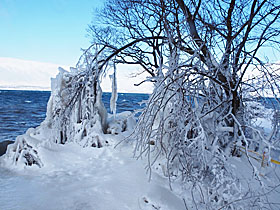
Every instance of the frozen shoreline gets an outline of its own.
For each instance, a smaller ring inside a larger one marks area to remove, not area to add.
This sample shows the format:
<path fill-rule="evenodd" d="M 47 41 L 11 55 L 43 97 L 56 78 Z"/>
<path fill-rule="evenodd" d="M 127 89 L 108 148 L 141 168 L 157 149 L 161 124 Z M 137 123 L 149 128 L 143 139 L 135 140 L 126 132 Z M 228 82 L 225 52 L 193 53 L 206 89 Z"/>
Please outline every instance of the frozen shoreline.
<path fill-rule="evenodd" d="M 0 174 L 0 204 L 2 209 L 19 210 L 39 209 L 42 210 L 60 210 L 67 209 L 72 210 L 77 209 L 82 210 L 91 209 L 106 210 L 112 209 L 116 210 L 133 209 L 152 209 L 157 206 L 164 210 L 183 210 L 184 206 L 181 199 L 173 194 L 168 187 L 168 178 L 164 179 L 155 175 L 156 180 L 150 182 L 144 168 L 144 162 L 137 160 L 132 157 L 132 148 L 129 146 L 123 146 L 115 148 L 111 146 L 100 148 L 83 148 L 72 143 L 64 145 L 52 145 L 52 149 L 42 148 L 40 152 L 48 157 L 48 161 L 45 160 L 46 165 L 40 169 L 35 165 L 27 170 L 19 170 L 15 168 L 13 172 L 0 167 L 0 170 L 5 172 Z"/>

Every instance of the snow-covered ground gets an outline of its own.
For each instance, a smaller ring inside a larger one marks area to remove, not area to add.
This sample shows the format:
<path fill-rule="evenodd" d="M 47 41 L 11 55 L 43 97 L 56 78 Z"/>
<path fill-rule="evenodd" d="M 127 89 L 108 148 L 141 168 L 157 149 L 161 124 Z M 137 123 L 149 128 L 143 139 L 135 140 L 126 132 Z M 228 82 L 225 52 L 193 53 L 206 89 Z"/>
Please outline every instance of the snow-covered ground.
<path fill-rule="evenodd" d="M 23 167 L 19 167 L 15 165 L 6 165 L 10 161 L 4 161 L 6 157 L 0 157 L 0 209 L 7 210 L 28 210 L 32 209 L 49 210 L 152 210 L 158 209 L 163 210 L 186 210 L 183 200 L 177 195 L 181 193 L 180 185 L 173 184 L 173 191 L 170 190 L 168 178 L 155 173 L 160 171 L 153 172 L 150 181 L 145 169 L 146 164 L 145 160 L 136 160 L 133 156 L 133 142 L 126 142 L 118 144 L 124 137 L 124 134 L 116 135 L 107 134 L 106 139 L 110 144 L 101 148 L 93 147 L 82 147 L 75 143 L 66 143 L 65 145 L 50 143 L 41 144 L 37 149 L 44 165 L 41 169 L 36 165 Z M 235 165 L 239 165 L 240 177 L 250 177 L 250 165 L 244 156 L 243 161 L 238 158 L 234 158 L 228 161 Z M 269 181 L 269 176 L 274 176 L 280 171 L 277 166 L 273 165 L 262 171 Z M 274 193 L 273 199 L 277 200 Z M 185 190 L 184 194 L 190 193 Z M 257 183 L 255 179 L 250 180 Z M 127 131 L 126 135 L 130 135 Z"/>
<path fill-rule="evenodd" d="M 29 167 L 26 169 L 19 169 L 9 170 L 0 167 L 0 205 L 2 210 L 28 210 L 32 209 L 49 210 L 89 210 L 93 209 L 98 210 L 137 210 L 146 209 L 177 210 L 184 209 L 184 205 L 181 199 L 173 194 L 170 190 L 168 184 L 168 179 L 166 179 L 154 174 L 150 182 L 144 168 L 145 164 L 141 160 L 137 160 L 132 157 L 133 153 L 131 145 L 127 146 L 121 145 L 116 148 L 112 145 L 101 148 L 83 148 L 73 143 L 64 145 L 60 145 L 54 144 L 50 146 L 40 147 L 40 153 L 44 158 L 44 167 L 40 169 L 36 166 Z"/>

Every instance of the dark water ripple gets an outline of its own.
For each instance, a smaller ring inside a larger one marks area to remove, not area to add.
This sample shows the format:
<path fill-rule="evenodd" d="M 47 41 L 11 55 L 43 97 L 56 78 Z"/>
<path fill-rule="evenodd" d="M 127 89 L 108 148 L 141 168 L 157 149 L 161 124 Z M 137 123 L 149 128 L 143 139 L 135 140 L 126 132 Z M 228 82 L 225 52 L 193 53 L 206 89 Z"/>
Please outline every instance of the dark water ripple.
<path fill-rule="evenodd" d="M 35 127 L 39 126 L 41 122 L 45 119 L 47 103 L 50 96 L 50 91 L 28 91 L 6 90 L 0 90 L 0 142 L 6 140 L 14 140 L 19 135 L 25 133 L 28 128 Z M 117 112 L 128 111 L 133 111 L 142 107 L 138 104 L 143 100 L 147 100 L 149 96 L 146 94 L 135 94 L 129 93 L 127 94 L 121 93 L 118 94 L 117 108 Z M 103 101 L 105 106 L 109 112 L 111 93 L 103 93 Z"/>
<path fill-rule="evenodd" d="M 51 92 L 35 91 L 19 91 L 1 90 L 0 93 L 0 141 L 7 140 L 15 140 L 16 136 L 22 134 L 30 127 L 35 127 L 39 125 L 43 120 L 45 118 L 46 106 L 48 100 Z"/>

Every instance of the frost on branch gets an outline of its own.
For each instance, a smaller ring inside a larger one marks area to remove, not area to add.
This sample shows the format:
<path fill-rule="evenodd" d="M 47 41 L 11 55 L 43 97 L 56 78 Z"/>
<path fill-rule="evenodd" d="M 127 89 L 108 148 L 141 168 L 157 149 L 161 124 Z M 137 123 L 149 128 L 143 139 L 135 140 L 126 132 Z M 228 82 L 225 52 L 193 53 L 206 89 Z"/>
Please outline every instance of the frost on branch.
<path fill-rule="evenodd" d="M 169 179 L 171 187 L 179 184 L 183 189 L 185 199 L 190 199 L 195 209 L 241 209 L 245 204 L 249 209 L 260 208 L 264 202 L 265 196 L 273 187 L 279 187 L 274 182 L 278 183 L 280 179 L 266 182 L 262 179 L 263 173 L 261 164 L 257 162 L 248 154 L 248 150 L 255 152 L 256 148 L 262 154 L 265 148 L 267 160 L 273 147 L 268 140 L 270 136 L 253 123 L 257 117 L 265 117 L 263 108 L 257 103 L 246 103 L 241 100 L 241 104 L 234 116 L 232 112 L 231 96 L 227 97 L 220 85 L 203 76 L 207 70 L 193 57 L 193 67 L 188 67 L 175 56 L 170 55 L 168 64 L 157 79 L 157 83 L 145 109 L 139 119 L 133 137 L 137 139 L 135 154 L 138 158 L 147 158 L 147 169 L 152 176 L 152 171 L 156 171 Z M 246 166 L 244 175 L 238 168 Z M 251 108 L 254 104 L 258 104 L 255 108 Z M 252 189 L 259 189 L 254 193 Z M 255 196 L 259 201 L 253 200 Z M 245 148 L 242 153 L 240 148 Z"/>
<path fill-rule="evenodd" d="M 107 113 L 102 101 L 102 92 L 97 80 L 92 76 L 90 76 L 88 71 L 81 72 L 77 69 L 72 69 L 72 72 L 67 72 L 61 69 L 59 74 L 56 78 L 52 80 L 52 94 L 48 105 L 47 116 L 43 124 L 51 131 L 50 138 L 52 142 L 63 144 L 67 142 L 74 142 L 80 144 L 81 146 L 102 145 L 104 141 L 89 134 L 93 133 L 103 133 L 107 127 Z"/>
<path fill-rule="evenodd" d="M 226 161 L 226 156 L 224 151 L 220 147 L 220 141 L 225 141 L 227 131 L 223 132 L 221 128 L 226 128 L 221 121 L 219 125 L 215 120 L 218 113 L 214 112 L 202 118 L 203 114 L 208 112 L 202 110 L 204 102 L 195 91 L 195 86 L 193 92 L 189 92 L 188 72 L 184 71 L 175 70 L 171 68 L 157 83 L 156 87 L 147 104 L 146 108 L 140 117 L 133 136 L 138 139 L 135 151 L 136 156 L 147 157 L 148 161 L 148 171 L 155 170 L 170 179 L 171 187 L 173 183 L 179 180 L 183 183 L 193 185 L 194 194 L 200 191 L 204 197 L 204 201 L 200 201 L 201 208 L 211 204 L 213 206 L 220 206 L 231 201 L 231 198 L 240 196 L 239 181 L 231 173 L 233 169 Z M 216 133 L 211 133 L 217 128 Z M 199 85 L 199 77 L 197 81 Z"/>
<path fill-rule="evenodd" d="M 11 160 L 13 165 L 14 164 L 18 164 L 17 163 L 24 166 L 29 166 L 36 165 L 41 168 L 43 164 L 38 154 L 37 147 L 38 143 L 41 143 L 35 138 L 33 138 L 31 134 L 33 133 L 34 129 L 31 128 L 27 130 L 26 134 L 17 137 L 16 141 L 15 143 L 8 146 L 8 148 L 6 158 Z"/>

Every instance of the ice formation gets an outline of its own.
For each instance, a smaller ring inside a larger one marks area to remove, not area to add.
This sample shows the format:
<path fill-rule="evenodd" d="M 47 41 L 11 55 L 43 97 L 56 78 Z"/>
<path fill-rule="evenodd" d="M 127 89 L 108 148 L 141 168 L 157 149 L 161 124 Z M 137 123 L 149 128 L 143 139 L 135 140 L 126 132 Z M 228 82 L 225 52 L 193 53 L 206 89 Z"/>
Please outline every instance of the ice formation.
<path fill-rule="evenodd" d="M 112 111 L 115 119 L 116 113 L 116 104 L 118 96 L 117 93 L 117 87 L 116 72 L 116 66 L 114 63 L 114 71 L 112 75 L 110 75 L 110 77 L 112 81 L 112 93 L 110 101 L 110 107 L 111 113 Z"/>
<path fill-rule="evenodd" d="M 116 89 L 116 80 L 114 75 L 113 82 L 113 92 L 111 101 L 111 105 L 114 113 L 114 121 L 109 117 L 102 101 L 102 91 L 99 84 L 98 75 L 89 75 L 89 72 L 72 68 L 70 72 L 59 67 L 59 73 L 51 82 L 52 90 L 50 98 L 48 102 L 46 117 L 39 127 L 35 128 L 31 128 L 24 134 L 17 137 L 15 143 L 9 146 L 6 154 L 4 158 L 8 164 L 27 166 L 37 165 L 39 167 L 45 166 L 38 148 L 47 146 L 51 147 L 52 144 L 63 144 L 72 142 L 83 147 L 101 147 L 110 144 L 109 139 L 104 137 L 107 133 L 114 134 L 119 134 L 133 128 L 131 125 L 135 124 L 131 113 L 127 112 L 120 115 L 116 115 L 116 100 L 117 96 Z"/>

